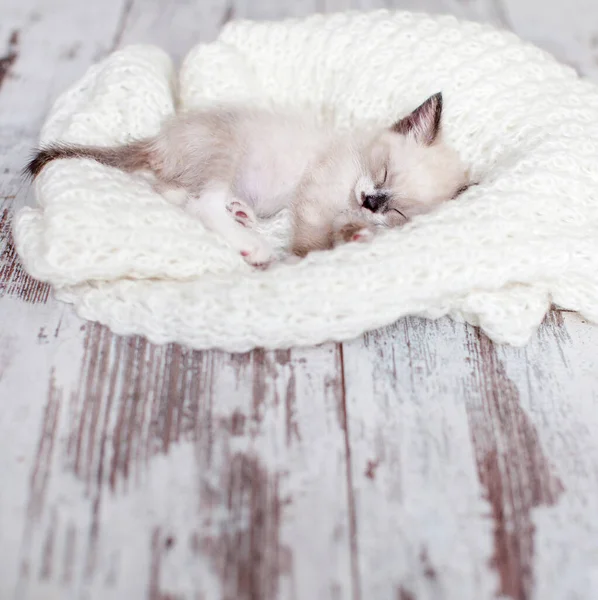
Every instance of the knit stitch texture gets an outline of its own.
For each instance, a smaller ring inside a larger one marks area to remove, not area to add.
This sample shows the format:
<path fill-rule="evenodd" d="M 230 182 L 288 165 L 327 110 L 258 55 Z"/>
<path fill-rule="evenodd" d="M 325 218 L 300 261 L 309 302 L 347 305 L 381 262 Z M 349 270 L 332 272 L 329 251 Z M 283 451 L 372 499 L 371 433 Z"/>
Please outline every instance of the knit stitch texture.
<path fill-rule="evenodd" d="M 487 26 L 413 13 L 380 11 L 372 13 L 348 13 L 275 23 L 234 22 L 227 25 L 216 42 L 196 47 L 185 60 L 177 81 L 170 58 L 157 47 L 134 46 L 115 53 L 93 68 L 57 101 L 42 131 L 41 140 L 110 145 L 153 134 L 178 102 L 185 109 L 231 100 L 306 108 L 344 128 L 361 121 L 388 124 L 439 90 L 445 95 L 444 133 L 470 165 L 479 184 L 457 199 L 401 228 L 386 232 L 367 244 L 348 244 L 332 251 L 313 253 L 296 265 L 276 265 L 265 271 L 253 270 L 225 242 L 157 194 L 146 180 L 84 159 L 54 161 L 36 180 L 37 207 L 22 209 L 15 219 L 14 236 L 19 254 L 30 275 L 51 283 L 58 298 L 72 303 L 81 317 L 102 322 L 119 334 L 142 334 L 154 342 L 179 342 L 195 348 L 217 347 L 240 352 L 257 346 L 279 348 L 348 339 L 407 315 L 452 316 L 480 326 L 495 341 L 524 345 L 540 323 L 552 302 L 598 322 L 598 89 L 536 47 Z M 288 241 L 288 215 L 282 214 L 259 227 L 282 250 Z"/>

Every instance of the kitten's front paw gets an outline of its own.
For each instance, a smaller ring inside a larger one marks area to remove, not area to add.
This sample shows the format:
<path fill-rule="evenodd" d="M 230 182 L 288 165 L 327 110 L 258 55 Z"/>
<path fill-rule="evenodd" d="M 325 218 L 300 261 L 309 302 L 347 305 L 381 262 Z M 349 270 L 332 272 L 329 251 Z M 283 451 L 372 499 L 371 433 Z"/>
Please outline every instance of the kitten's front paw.
<path fill-rule="evenodd" d="M 299 256 L 295 254 L 292 254 L 287 256 L 280 260 L 280 263 L 283 264 L 292 265 L 297 264 L 302 261 L 302 257 Z"/>
<path fill-rule="evenodd" d="M 232 215 L 236 221 L 245 227 L 252 227 L 256 221 L 256 216 L 252 209 L 246 204 L 239 201 L 233 201 L 227 205 L 227 209 Z"/>
<path fill-rule="evenodd" d="M 368 242 L 374 237 L 374 232 L 373 228 L 360 222 L 361 223 L 347 223 L 338 229 L 335 236 L 335 243 L 359 242 L 363 243 Z"/>
<path fill-rule="evenodd" d="M 361 242 L 363 243 L 368 242 L 373 238 L 374 234 L 372 230 L 368 228 L 362 228 L 352 233 L 350 241 Z"/>
<path fill-rule="evenodd" d="M 274 259 L 274 253 L 271 247 L 263 240 L 256 240 L 255 242 L 243 249 L 240 252 L 246 262 L 253 266 L 263 268 L 269 265 Z"/>

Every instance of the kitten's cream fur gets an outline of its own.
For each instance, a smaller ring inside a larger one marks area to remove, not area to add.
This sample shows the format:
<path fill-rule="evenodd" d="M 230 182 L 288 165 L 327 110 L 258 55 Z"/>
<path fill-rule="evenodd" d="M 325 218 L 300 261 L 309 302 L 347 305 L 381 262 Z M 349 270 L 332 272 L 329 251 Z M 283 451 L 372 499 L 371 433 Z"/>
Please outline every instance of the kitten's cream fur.
<path fill-rule="evenodd" d="M 387 128 L 358 130 L 343 134 L 317 123 L 307 115 L 237 107 L 219 108 L 180 115 L 168 121 L 156 137 L 113 148 L 58 145 L 40 149 L 26 169 L 35 177 L 48 161 L 58 158 L 86 157 L 128 171 L 149 170 L 156 176 L 156 189 L 203 221 L 207 227 L 219 233 L 252 264 L 267 264 L 272 258 L 272 250 L 261 236 L 250 228 L 255 217 L 268 217 L 289 206 L 293 215 L 293 253 L 302 256 L 313 250 L 330 248 L 345 241 L 370 239 L 376 226 L 394 226 L 453 197 L 468 184 L 467 171 L 455 151 L 442 141 L 441 131 L 442 95 L 436 94 L 409 115 Z"/>

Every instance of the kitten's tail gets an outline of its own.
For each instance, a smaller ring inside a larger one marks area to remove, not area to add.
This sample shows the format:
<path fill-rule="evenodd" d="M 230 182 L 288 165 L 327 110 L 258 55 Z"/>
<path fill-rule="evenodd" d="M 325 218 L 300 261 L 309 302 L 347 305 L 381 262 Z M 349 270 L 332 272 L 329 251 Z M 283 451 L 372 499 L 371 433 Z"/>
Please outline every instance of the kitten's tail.
<path fill-rule="evenodd" d="M 102 164 L 120 169 L 127 172 L 151 168 L 150 160 L 152 155 L 152 141 L 145 140 L 120 146 L 112 147 L 88 146 L 81 146 L 65 144 L 54 144 L 37 149 L 31 159 L 22 171 L 24 176 L 33 179 L 38 176 L 44 167 L 53 160 L 65 158 L 90 158 Z"/>

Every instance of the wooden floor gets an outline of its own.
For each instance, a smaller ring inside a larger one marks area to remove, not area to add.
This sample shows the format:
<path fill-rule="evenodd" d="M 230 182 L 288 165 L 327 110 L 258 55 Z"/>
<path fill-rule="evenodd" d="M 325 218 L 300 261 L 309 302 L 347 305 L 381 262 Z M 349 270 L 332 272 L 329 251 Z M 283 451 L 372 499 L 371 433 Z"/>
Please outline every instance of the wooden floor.
<path fill-rule="evenodd" d="M 407 319 L 351 342 L 298 350 L 231 355 L 223 352 L 192 352 L 178 346 L 153 346 L 142 339 L 117 337 L 100 325 L 83 322 L 22 271 L 9 238 L 13 209 L 33 200 L 18 174 L 55 97 L 90 65 L 114 49 L 138 41 L 161 44 L 179 60 L 196 42 L 212 40 L 224 22 L 236 17 L 273 18 L 349 8 L 381 7 L 385 0 L 57 0 L 0 0 L 0 599 L 297 600 L 484 600 L 489 598 L 588 600 L 598 599 L 598 330 L 571 313 L 552 312 L 528 348 L 496 347 L 475 329 L 447 320 Z M 512 29 L 598 81 L 598 4 L 593 0 L 387 0 L 386 6 L 450 13 Z"/>

